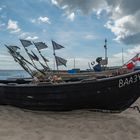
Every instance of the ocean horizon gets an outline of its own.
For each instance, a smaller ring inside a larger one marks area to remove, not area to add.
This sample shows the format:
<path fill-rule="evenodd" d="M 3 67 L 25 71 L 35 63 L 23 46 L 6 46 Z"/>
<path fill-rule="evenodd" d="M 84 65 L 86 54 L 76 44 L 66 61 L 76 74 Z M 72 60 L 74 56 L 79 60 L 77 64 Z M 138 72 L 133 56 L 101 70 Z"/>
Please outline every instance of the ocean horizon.
<path fill-rule="evenodd" d="M 27 78 L 31 76 L 26 72 L 27 71 L 22 70 L 0 70 L 0 80 L 5 80 L 11 78 Z"/>

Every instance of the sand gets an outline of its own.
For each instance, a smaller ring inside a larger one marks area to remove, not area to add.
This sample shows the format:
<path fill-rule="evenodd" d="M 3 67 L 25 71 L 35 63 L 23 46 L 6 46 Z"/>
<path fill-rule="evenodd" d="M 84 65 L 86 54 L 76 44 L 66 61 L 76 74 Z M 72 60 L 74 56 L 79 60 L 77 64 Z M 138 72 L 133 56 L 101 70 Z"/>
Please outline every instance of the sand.
<path fill-rule="evenodd" d="M 129 109 L 123 112 L 118 114 L 114 114 L 94 112 L 86 110 L 80 110 L 68 112 L 35 112 L 8 106 L 0 106 L 0 140 L 140 140 L 140 113 L 133 109 Z M 138 100 L 136 104 L 140 106 L 140 100 Z"/>

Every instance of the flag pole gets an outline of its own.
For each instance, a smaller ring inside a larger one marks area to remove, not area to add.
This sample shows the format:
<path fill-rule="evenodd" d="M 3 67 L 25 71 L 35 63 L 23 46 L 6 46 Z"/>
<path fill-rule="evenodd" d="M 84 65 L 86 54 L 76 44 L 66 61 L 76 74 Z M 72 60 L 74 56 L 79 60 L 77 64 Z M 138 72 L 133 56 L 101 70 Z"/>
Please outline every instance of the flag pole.
<path fill-rule="evenodd" d="M 9 52 L 14 59 L 16 63 L 17 61 L 18 63 L 32 78 L 34 77 L 32 73 L 33 73 L 29 66 L 24 62 L 26 66 L 25 66 L 20 63 L 23 63 L 23 61 L 17 57 L 13 55 L 10 48 L 6 45 L 5 45 L 9 51 Z M 12 51 L 13 51 L 13 50 L 12 49 Z M 26 67 L 27 67 L 27 68 L 26 69 Z"/>
<path fill-rule="evenodd" d="M 52 40 L 53 50 L 54 59 L 55 61 L 54 66 L 55 68 L 55 64 L 56 62 L 57 73 L 59 69 L 58 70 L 58 66 L 56 56 L 54 45 Z"/>
<path fill-rule="evenodd" d="M 31 75 L 32 79 L 34 77 L 33 73 L 29 66 L 25 63 L 26 66 L 25 66 L 20 63 L 22 63 L 22 59 L 21 61 L 20 59 L 16 57 L 16 59 L 19 61 L 17 61 L 24 70 L 30 75 Z"/>
<path fill-rule="evenodd" d="M 47 71 L 49 69 L 46 65 L 42 64 L 38 57 L 37 56 L 33 51 L 31 51 L 33 55 L 35 61 L 38 61 L 41 66 L 42 66 L 45 71 Z"/>
<path fill-rule="evenodd" d="M 39 53 L 41 57 L 45 63 L 48 68 L 50 69 L 47 63 L 44 59 L 44 58 L 41 53 L 42 52 L 38 49 L 39 48 L 35 46 L 37 45 L 34 44 L 34 41 L 33 43 Z"/>
<path fill-rule="evenodd" d="M 28 53 L 28 50 L 24 45 L 20 39 L 22 45 L 25 50 L 25 51 L 32 62 L 35 68 L 36 67 L 37 69 L 37 67 L 31 57 Z M 31 42 L 30 46 L 32 44 Z"/>
<path fill-rule="evenodd" d="M 35 67 L 37 67 L 31 57 L 28 53 L 28 50 L 24 47 L 25 50 L 30 59 Z"/>
<path fill-rule="evenodd" d="M 52 39 L 53 52 L 53 54 L 55 58 L 57 70 L 58 73 L 59 71 L 58 66 L 61 65 L 67 66 L 66 65 L 67 60 L 64 59 L 60 57 L 56 56 L 55 50 L 57 50 L 63 48 L 65 48 L 59 44 L 58 44 L 54 41 Z"/>
<path fill-rule="evenodd" d="M 57 70 L 57 73 L 59 69 L 58 68 L 56 56 L 55 49 L 53 47 L 53 53 L 56 64 Z"/>
<path fill-rule="evenodd" d="M 40 72 L 44 75 L 47 75 L 45 73 L 36 67 L 31 63 L 22 56 L 20 55 L 21 58 L 29 64 L 38 71 Z"/>
<path fill-rule="evenodd" d="M 28 61 L 23 57 L 25 61 L 33 67 L 38 71 L 42 73 L 44 75 L 46 75 L 45 72 L 44 72 L 39 69 L 38 69 L 33 60 L 29 54 L 29 53 L 26 47 L 30 46 L 31 44 L 32 46 L 32 42 L 27 40 L 24 40 L 20 39 L 20 41 L 26 52 L 32 62 L 31 64 L 29 61 Z"/>

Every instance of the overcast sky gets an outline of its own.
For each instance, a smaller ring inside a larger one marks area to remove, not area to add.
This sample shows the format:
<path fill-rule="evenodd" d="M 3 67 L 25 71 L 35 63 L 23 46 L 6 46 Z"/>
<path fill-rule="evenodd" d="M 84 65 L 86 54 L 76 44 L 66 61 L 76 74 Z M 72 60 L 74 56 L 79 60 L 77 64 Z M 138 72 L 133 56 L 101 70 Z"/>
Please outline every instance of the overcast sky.
<path fill-rule="evenodd" d="M 58 56 L 62 57 L 68 60 L 67 68 L 63 67 L 60 68 L 64 69 L 68 69 L 73 68 L 74 57 L 76 61 L 76 67 L 84 69 L 88 69 L 88 63 L 100 56 L 104 57 L 104 39 L 107 38 L 108 42 L 108 48 L 109 66 L 120 65 L 122 64 L 121 58 L 122 54 L 121 52 L 123 47 L 124 52 L 124 56 L 125 62 L 137 53 L 140 52 L 140 25 L 139 27 L 140 19 L 140 0 L 11 0 L 0 0 L 0 69 L 19 69 L 20 67 L 16 64 L 12 58 L 8 53 L 7 50 L 4 46 L 4 44 L 11 45 L 17 45 L 22 48 L 22 46 L 19 41 L 19 39 L 26 39 L 36 41 L 42 41 L 46 43 L 50 48 L 42 50 L 43 55 L 50 60 L 49 65 L 53 67 L 53 55 L 51 40 L 53 40 L 65 47 L 65 49 L 59 50 L 56 52 Z M 34 50 L 37 54 L 37 52 L 32 45 L 29 49 Z M 24 55 L 23 48 L 21 50 Z"/>

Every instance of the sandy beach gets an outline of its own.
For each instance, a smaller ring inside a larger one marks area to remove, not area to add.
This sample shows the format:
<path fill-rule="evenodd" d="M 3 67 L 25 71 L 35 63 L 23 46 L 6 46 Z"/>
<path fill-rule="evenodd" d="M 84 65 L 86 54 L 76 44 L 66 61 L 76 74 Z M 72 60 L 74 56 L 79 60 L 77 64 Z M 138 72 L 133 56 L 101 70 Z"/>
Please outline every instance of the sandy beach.
<path fill-rule="evenodd" d="M 131 108 L 121 113 L 115 114 L 104 113 L 88 111 L 89 110 L 80 110 L 68 112 L 41 112 L 31 111 L 13 107 L 7 106 L 0 106 L 0 140 L 140 140 L 140 113 L 137 111 Z M 134 105 L 140 105 L 140 99 Z"/>

